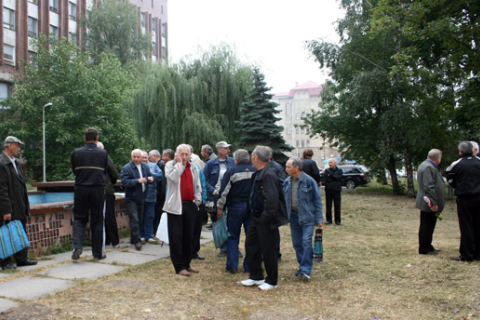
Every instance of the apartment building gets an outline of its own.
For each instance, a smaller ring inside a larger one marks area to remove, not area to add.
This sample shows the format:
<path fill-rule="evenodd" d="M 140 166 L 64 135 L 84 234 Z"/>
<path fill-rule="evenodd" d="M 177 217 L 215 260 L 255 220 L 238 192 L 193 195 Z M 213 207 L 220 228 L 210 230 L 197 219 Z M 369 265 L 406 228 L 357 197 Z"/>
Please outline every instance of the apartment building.
<path fill-rule="evenodd" d="M 84 26 L 80 25 L 80 19 L 97 4 L 104 0 L 0 0 L 3 14 L 0 18 L 3 25 L 0 35 L 0 100 L 10 96 L 13 78 L 18 76 L 22 62 L 33 63 L 36 55 L 36 50 L 31 40 L 41 34 L 48 35 L 55 38 L 66 37 L 72 42 L 79 44 L 83 43 Z M 127 0 L 137 6 L 138 14 L 141 21 L 141 32 L 150 32 L 152 36 L 152 53 L 150 58 L 154 61 L 168 58 L 168 33 L 167 0 Z"/>
<path fill-rule="evenodd" d="M 320 93 L 323 87 L 312 81 L 310 81 L 301 85 L 297 85 L 288 92 L 275 93 L 271 100 L 279 104 L 277 108 L 280 112 L 277 116 L 282 119 L 277 124 L 283 126 L 284 130 L 282 134 L 286 142 L 295 148 L 291 153 L 287 153 L 288 156 L 295 156 L 302 157 L 304 149 L 309 148 L 313 149 L 314 155 L 313 160 L 315 160 L 320 167 L 324 167 L 323 161 L 338 156 L 339 152 L 337 148 L 330 147 L 329 144 L 317 135 L 311 137 L 310 127 L 301 128 L 300 126 L 304 124 L 304 118 L 310 114 L 312 109 L 317 109 L 321 99 Z"/>

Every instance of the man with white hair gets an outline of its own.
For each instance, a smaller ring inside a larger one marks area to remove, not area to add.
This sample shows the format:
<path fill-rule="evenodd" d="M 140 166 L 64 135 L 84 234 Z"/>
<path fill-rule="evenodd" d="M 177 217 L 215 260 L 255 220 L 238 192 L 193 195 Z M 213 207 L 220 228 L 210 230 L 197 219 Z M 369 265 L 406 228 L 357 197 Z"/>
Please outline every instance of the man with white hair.
<path fill-rule="evenodd" d="M 332 201 L 333 201 L 335 213 L 335 218 L 334 218 L 336 225 L 341 225 L 341 202 L 342 180 L 343 173 L 342 169 L 338 168 L 336 160 L 332 158 L 328 162 L 329 168 L 324 171 L 325 182 L 326 210 L 326 224 L 332 224 Z"/>
<path fill-rule="evenodd" d="M 125 190 L 125 198 L 130 225 L 131 237 L 130 243 L 135 245 L 136 250 L 141 250 L 142 246 L 141 235 L 141 230 L 145 199 L 147 194 L 148 194 L 149 184 L 153 182 L 153 177 L 147 164 L 142 162 L 142 150 L 138 149 L 134 149 L 131 154 L 132 161 L 124 166 L 121 171 L 121 180 Z"/>
<path fill-rule="evenodd" d="M 194 235 L 196 218 L 198 214 L 198 208 L 202 201 L 201 194 L 202 193 L 198 168 L 190 163 L 190 148 L 185 144 L 180 144 L 176 150 L 174 161 L 167 162 L 165 166 L 165 175 L 168 185 L 166 199 L 163 209 L 168 215 L 168 231 L 169 239 L 170 257 L 176 273 L 183 276 L 189 276 L 193 273 L 200 272 L 190 266 L 194 251 Z"/>
<path fill-rule="evenodd" d="M 479 147 L 478 143 L 474 141 L 470 141 L 471 145 L 472 143 L 473 151 L 473 155 L 476 156 L 477 156 L 479 151 Z"/>

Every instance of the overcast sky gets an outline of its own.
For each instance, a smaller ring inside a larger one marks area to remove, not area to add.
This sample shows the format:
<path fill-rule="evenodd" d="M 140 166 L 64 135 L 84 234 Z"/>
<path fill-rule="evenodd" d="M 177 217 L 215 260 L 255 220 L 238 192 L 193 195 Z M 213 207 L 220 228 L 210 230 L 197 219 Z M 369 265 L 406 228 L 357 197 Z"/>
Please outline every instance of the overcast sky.
<path fill-rule="evenodd" d="M 319 39 L 337 42 L 338 37 L 335 31 L 335 21 L 343 15 L 336 0 L 298 0 L 294 1 L 264 0 L 244 0 L 240 1 L 226 0 L 169 0 L 168 5 L 169 59 L 175 62 L 186 56 L 199 57 L 199 48 L 206 50 L 211 45 L 218 45 L 223 42 L 232 46 L 242 61 L 260 66 L 268 86 L 272 87 L 273 92 L 289 91 L 296 83 L 301 84 L 312 81 L 322 84 L 327 77 L 327 73 L 319 69 L 319 65 L 310 58 L 305 47 L 305 41 Z"/>

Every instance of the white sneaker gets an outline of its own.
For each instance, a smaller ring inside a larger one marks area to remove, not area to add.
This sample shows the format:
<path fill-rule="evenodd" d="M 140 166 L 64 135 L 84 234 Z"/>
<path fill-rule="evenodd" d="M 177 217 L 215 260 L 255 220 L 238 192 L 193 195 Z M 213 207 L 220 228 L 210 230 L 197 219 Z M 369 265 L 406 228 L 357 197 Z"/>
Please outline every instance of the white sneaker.
<path fill-rule="evenodd" d="M 157 242 L 158 241 L 152 238 L 148 239 L 149 244 L 150 243 L 152 243 L 156 244 Z"/>
<path fill-rule="evenodd" d="M 265 291 L 277 288 L 277 285 L 273 285 L 266 283 L 264 283 L 260 285 L 257 287 L 261 290 Z"/>
<path fill-rule="evenodd" d="M 243 280 L 238 283 L 240 283 L 244 286 L 248 286 L 249 287 L 255 285 L 259 286 L 264 284 L 265 280 L 260 280 L 246 279 L 248 280 Z"/>

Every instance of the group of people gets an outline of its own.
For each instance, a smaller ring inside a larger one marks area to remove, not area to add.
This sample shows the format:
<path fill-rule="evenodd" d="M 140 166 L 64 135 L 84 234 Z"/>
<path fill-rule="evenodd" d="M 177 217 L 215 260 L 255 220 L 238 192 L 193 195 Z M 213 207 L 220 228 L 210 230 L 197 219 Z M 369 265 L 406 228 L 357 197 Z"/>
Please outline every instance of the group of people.
<path fill-rule="evenodd" d="M 455 189 L 454 193 L 456 197 L 458 219 L 460 230 L 460 255 L 451 260 L 469 262 L 480 259 L 480 216 L 478 212 L 480 205 L 480 159 L 477 155 L 479 150 L 478 144 L 473 141 L 463 141 L 458 146 L 460 158 L 452 163 L 446 170 L 446 178 L 449 184 Z M 435 249 L 432 244 L 434 230 L 438 219 L 445 206 L 445 182 L 438 168 L 442 158 L 442 150 L 433 149 L 429 151 L 427 159 L 419 165 L 417 172 L 418 190 L 416 201 L 416 206 L 420 211 L 419 246 L 419 254 L 426 255 L 437 255 L 440 250 Z"/>

